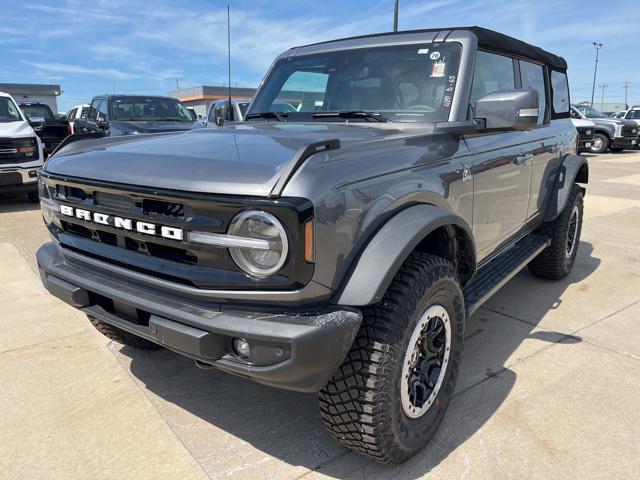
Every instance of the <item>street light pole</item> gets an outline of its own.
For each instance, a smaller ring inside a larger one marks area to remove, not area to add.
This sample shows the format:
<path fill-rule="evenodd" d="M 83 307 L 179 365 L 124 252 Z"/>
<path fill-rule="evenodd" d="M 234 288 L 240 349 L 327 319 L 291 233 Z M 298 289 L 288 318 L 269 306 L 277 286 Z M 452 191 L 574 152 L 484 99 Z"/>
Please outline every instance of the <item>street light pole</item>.
<path fill-rule="evenodd" d="M 394 24 L 393 31 L 396 32 L 398 31 L 398 16 L 399 0 L 394 0 Z"/>
<path fill-rule="evenodd" d="M 595 65 L 594 72 L 592 91 L 591 102 L 591 107 L 593 107 L 594 98 L 595 92 L 596 79 L 598 62 L 599 52 L 603 45 L 602 43 L 593 40 L 592 44 L 596 51 Z"/>

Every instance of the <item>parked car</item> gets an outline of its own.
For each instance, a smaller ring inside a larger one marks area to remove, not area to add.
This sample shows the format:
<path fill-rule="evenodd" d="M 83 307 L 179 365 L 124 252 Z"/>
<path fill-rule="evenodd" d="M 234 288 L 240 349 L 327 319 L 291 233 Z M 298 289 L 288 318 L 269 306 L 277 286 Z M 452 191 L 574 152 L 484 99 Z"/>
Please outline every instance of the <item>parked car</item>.
<path fill-rule="evenodd" d="M 578 119 L 572 118 L 572 122 L 576 128 L 578 135 L 578 145 L 577 149 L 579 153 L 582 152 L 586 152 L 590 151 L 594 141 L 595 135 L 595 124 L 590 120 L 579 118 Z"/>
<path fill-rule="evenodd" d="M 71 130 L 66 119 L 60 119 L 55 116 L 49 105 L 43 103 L 31 102 L 21 102 L 19 106 L 42 142 L 44 150 L 45 158 L 51 154 L 55 149 L 67 136 L 71 134 Z"/>
<path fill-rule="evenodd" d="M 587 119 L 593 121 L 595 125 L 595 135 L 591 149 L 591 153 L 604 153 L 609 149 L 614 152 L 618 152 L 627 149 L 635 148 L 638 144 L 639 140 L 639 129 L 633 122 L 621 119 L 616 119 L 605 116 L 594 108 L 586 105 L 571 105 L 571 117 L 575 119 Z"/>
<path fill-rule="evenodd" d="M 640 105 L 637 105 L 630 108 L 624 112 L 621 112 L 621 116 L 618 118 L 621 118 L 632 122 L 636 125 L 640 126 Z"/>
<path fill-rule="evenodd" d="M 610 115 L 611 118 L 623 118 L 625 113 L 625 111 L 621 111 L 619 112 L 615 112 Z"/>
<path fill-rule="evenodd" d="M 171 97 L 131 95 L 101 95 L 93 98 L 86 119 L 77 118 L 74 125 L 75 134 L 86 133 L 100 133 L 106 136 L 114 136 L 169 132 L 180 132 L 202 127 L 201 123 L 194 120 L 188 110 L 176 99 Z"/>
<path fill-rule="evenodd" d="M 66 119 L 70 127 L 71 134 L 75 133 L 74 128 L 75 121 L 78 119 L 87 119 L 90 108 L 90 104 L 81 104 L 83 105 L 78 105 L 72 108 L 68 113 Z"/>
<path fill-rule="evenodd" d="M 43 145 L 21 110 L 9 94 L 0 91 L 0 193 L 26 193 L 30 201 L 38 202 L 37 183 L 37 177 L 44 160 Z"/>
<path fill-rule="evenodd" d="M 214 101 L 210 104 L 207 115 L 207 124 L 212 125 L 216 125 L 216 118 L 220 118 L 224 121 L 242 121 L 249 106 L 250 102 L 246 100 L 241 100 L 231 99 L 231 109 L 229 109 L 229 99 L 222 99 Z"/>
<path fill-rule="evenodd" d="M 399 32 L 337 40 L 288 50 L 275 59 L 243 121 L 170 136 L 146 136 L 74 142 L 61 149 L 49 160 L 41 177 L 43 218 L 53 239 L 36 253 L 42 281 L 51 293 L 84 312 L 104 335 L 135 348 L 166 347 L 195 360 L 201 367 L 216 368 L 276 387 L 319 394 L 321 415 L 329 433 L 345 446 L 382 462 L 399 463 L 420 451 L 436 431 L 453 396 L 462 358 L 466 319 L 523 267 L 542 278 L 560 280 L 570 273 L 579 247 L 588 164 L 575 150 L 577 132 L 570 119 L 570 101 L 565 59 L 506 35 L 476 27 Z M 281 102 L 299 106 L 295 112 L 272 111 Z"/>

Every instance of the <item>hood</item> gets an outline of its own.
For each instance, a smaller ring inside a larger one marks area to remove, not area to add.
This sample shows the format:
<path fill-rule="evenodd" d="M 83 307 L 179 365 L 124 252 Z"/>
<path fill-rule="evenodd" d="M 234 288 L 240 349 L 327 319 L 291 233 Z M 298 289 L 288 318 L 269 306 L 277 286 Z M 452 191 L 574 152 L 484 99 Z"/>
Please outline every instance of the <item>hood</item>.
<path fill-rule="evenodd" d="M 0 137 L 7 138 L 16 138 L 31 137 L 35 136 L 35 132 L 27 121 L 16 121 L 14 122 L 0 122 Z"/>
<path fill-rule="evenodd" d="M 279 123 L 254 122 L 225 125 L 221 128 L 204 128 L 182 133 L 150 135 L 133 135 L 75 142 L 64 148 L 47 162 L 46 171 L 55 174 L 125 184 L 194 192 L 254 196 L 268 196 L 288 164 L 294 159 L 298 151 L 315 142 L 338 139 L 342 146 L 381 139 L 404 134 L 391 124 L 379 124 L 375 127 L 364 123 Z M 426 127 L 422 127 L 421 134 L 425 132 Z"/>
<path fill-rule="evenodd" d="M 621 125 L 628 125 L 626 126 L 634 125 L 634 123 L 628 120 L 608 117 L 596 118 L 590 118 L 589 116 L 588 120 L 592 121 L 596 124 L 600 124 Z"/>
<path fill-rule="evenodd" d="M 196 128 L 200 128 L 203 126 L 197 122 L 188 123 L 177 121 L 159 121 L 155 120 L 149 121 L 128 121 L 114 120 L 110 122 L 110 128 L 119 130 L 123 133 L 130 133 L 134 132 L 139 133 L 156 133 L 182 131 L 188 131 Z"/>
<path fill-rule="evenodd" d="M 595 127 L 595 125 L 593 121 L 585 119 L 576 119 L 572 118 L 571 120 L 575 127 Z"/>

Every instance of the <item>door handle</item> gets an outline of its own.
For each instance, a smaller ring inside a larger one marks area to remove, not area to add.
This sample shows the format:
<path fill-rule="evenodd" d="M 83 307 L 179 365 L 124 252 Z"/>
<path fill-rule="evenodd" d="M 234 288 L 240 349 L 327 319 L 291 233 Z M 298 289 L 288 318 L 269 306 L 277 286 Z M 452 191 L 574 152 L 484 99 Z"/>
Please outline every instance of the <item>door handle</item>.
<path fill-rule="evenodd" d="M 525 153 L 527 154 L 523 154 L 516 156 L 513 163 L 517 165 L 522 165 L 527 161 L 532 159 L 534 154 L 530 153 Z"/>

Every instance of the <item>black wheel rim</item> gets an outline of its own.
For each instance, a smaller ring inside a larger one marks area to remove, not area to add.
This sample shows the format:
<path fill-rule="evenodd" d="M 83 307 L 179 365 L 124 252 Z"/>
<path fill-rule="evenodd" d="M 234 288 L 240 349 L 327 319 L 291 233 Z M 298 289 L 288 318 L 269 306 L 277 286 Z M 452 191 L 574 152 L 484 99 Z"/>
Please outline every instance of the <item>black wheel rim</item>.
<path fill-rule="evenodd" d="M 579 211 L 577 206 L 574 206 L 570 219 L 569 224 L 567 235 L 566 248 L 566 255 L 569 259 L 574 253 L 577 242 L 579 219 Z"/>
<path fill-rule="evenodd" d="M 451 345 L 451 335 L 450 318 L 446 310 L 441 305 L 433 305 L 421 316 L 409 341 L 405 355 L 402 374 L 401 389 L 401 395 L 403 410 L 406 415 L 412 418 L 417 418 L 425 414 L 433 403 L 441 387 L 448 364 Z"/>

